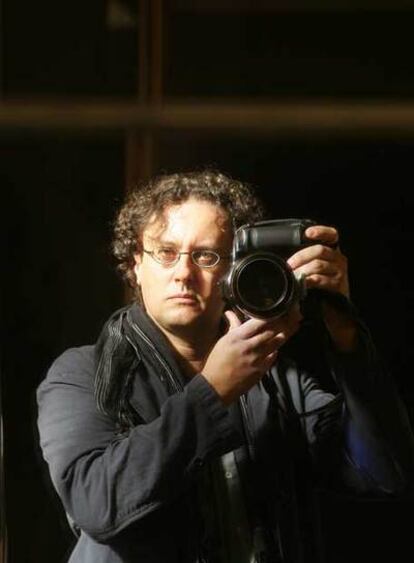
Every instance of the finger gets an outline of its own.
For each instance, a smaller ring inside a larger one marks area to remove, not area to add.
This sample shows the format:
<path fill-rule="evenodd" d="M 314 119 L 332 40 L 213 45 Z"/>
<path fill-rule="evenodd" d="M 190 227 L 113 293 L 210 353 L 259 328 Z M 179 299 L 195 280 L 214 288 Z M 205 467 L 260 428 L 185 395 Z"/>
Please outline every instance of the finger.
<path fill-rule="evenodd" d="M 280 318 L 277 326 L 274 330 L 266 332 L 266 336 L 260 341 L 260 337 L 256 337 L 258 343 L 265 343 L 273 341 L 280 345 L 284 343 L 288 339 L 299 330 L 303 317 L 298 304 L 297 305 Z"/>
<path fill-rule="evenodd" d="M 263 320 L 264 326 L 263 324 L 260 332 L 251 333 L 250 336 L 243 336 L 247 339 L 250 339 L 253 346 L 257 345 L 259 346 L 280 335 L 285 335 L 289 336 L 296 332 L 300 327 L 303 317 L 302 313 L 300 309 L 299 303 L 295 303 L 285 314 L 275 319 Z"/>
<path fill-rule="evenodd" d="M 274 347 L 283 342 L 285 338 L 284 332 L 280 331 L 276 332 L 271 330 L 267 330 L 257 335 L 253 336 L 249 339 L 249 344 L 251 349 L 262 350 L 268 349 L 268 353 L 274 349 Z"/>
<path fill-rule="evenodd" d="M 270 369 L 275 363 L 278 357 L 278 350 L 274 350 L 276 351 L 271 352 L 265 359 L 262 365 L 263 370 L 263 374 L 264 373 Z"/>
<path fill-rule="evenodd" d="M 323 245 L 318 244 L 316 245 L 312 245 L 301 250 L 292 255 L 287 261 L 287 262 L 294 271 L 301 266 L 310 262 L 314 260 L 324 260 L 328 262 L 332 262 L 337 261 L 340 254 L 337 250 Z"/>
<path fill-rule="evenodd" d="M 339 238 L 339 234 L 336 228 L 331 226 L 321 225 L 315 225 L 310 227 L 305 230 L 305 236 L 310 239 L 320 240 L 327 244 L 331 244 L 334 245 L 338 243 Z"/>
<path fill-rule="evenodd" d="M 276 328 L 274 320 L 270 320 L 254 318 L 250 318 L 239 327 L 238 326 L 239 335 L 243 338 L 248 339 L 267 330 L 275 332 Z M 280 332 L 280 327 L 276 329 Z"/>
<path fill-rule="evenodd" d="M 307 277 L 306 280 L 306 286 L 309 288 L 315 288 L 322 289 L 333 292 L 337 292 L 342 294 L 347 297 L 349 297 L 349 287 L 348 280 L 339 278 L 335 276 L 326 276 L 314 274 Z"/>
<path fill-rule="evenodd" d="M 270 340 L 262 347 L 260 351 L 262 356 L 267 357 L 271 353 L 277 351 L 285 344 L 288 339 L 288 333 L 280 333 Z"/>
<path fill-rule="evenodd" d="M 301 275 L 305 277 L 312 275 L 324 275 L 328 277 L 333 277 L 339 275 L 339 268 L 338 264 L 324 260 L 314 260 L 301 266 L 295 269 L 295 275 Z"/>
<path fill-rule="evenodd" d="M 234 329 L 242 325 L 242 323 L 238 316 L 233 312 L 235 311 L 228 310 L 226 311 L 225 311 L 224 315 L 228 323 L 228 329 L 229 331 Z"/>

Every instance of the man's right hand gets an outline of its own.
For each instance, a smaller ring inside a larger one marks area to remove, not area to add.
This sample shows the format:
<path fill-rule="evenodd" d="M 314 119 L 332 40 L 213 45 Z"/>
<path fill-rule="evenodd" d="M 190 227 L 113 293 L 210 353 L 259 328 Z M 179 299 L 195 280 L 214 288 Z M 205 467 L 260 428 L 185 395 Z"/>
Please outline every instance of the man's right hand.
<path fill-rule="evenodd" d="M 228 310 L 225 314 L 229 323 L 228 332 L 218 340 L 209 355 L 202 371 L 203 375 L 213 387 L 227 406 L 256 384 L 276 360 L 279 348 L 300 328 L 301 315 L 297 307 L 284 316 L 272 321 L 252 318 L 243 323 L 238 318 L 234 312 Z"/>

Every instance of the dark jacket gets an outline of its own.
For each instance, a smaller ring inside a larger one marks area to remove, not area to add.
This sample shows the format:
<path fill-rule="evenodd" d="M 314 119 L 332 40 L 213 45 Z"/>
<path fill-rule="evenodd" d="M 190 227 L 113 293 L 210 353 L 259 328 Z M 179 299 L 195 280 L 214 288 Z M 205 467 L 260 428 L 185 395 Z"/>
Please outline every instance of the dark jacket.
<path fill-rule="evenodd" d="M 196 563 L 200 547 L 200 512 L 197 497 L 200 478 L 208 469 L 210 461 L 231 450 L 235 450 L 253 528 L 264 529 L 270 546 L 281 535 L 286 563 L 302 561 L 300 520 L 301 500 L 296 481 L 320 479 L 333 488 L 341 483 L 363 493 L 399 494 L 408 487 L 407 475 L 413 468 L 413 441 L 405 413 L 390 380 L 381 370 L 368 335 L 362 329 L 359 350 L 354 354 L 330 354 L 330 362 L 337 392 L 329 392 L 313 365 L 309 371 L 288 356 L 280 359 L 272 372 L 242 398 L 239 407 L 226 408 L 204 377 L 200 374 L 187 381 L 181 373 L 167 340 L 140 308 L 135 305 L 117 313 L 135 359 L 129 402 L 136 416 L 136 424 L 130 429 L 121 428 L 114 418 L 97 410 L 94 383 L 98 360 L 94 346 L 69 349 L 56 360 L 38 389 L 39 429 L 43 455 L 49 466 L 51 478 L 70 520 L 81 533 L 70 560 L 75 563 Z"/>

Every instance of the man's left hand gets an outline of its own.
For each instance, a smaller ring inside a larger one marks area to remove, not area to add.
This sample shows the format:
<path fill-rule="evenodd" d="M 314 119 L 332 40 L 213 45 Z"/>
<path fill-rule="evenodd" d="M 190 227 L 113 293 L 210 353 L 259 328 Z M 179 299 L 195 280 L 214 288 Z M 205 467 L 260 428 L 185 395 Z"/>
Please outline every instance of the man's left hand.
<path fill-rule="evenodd" d="M 338 245 L 339 238 L 338 231 L 333 227 L 321 225 L 317 225 L 308 228 L 305 232 L 306 238 L 318 240 L 322 242 L 305 248 L 297 252 L 288 259 L 288 263 L 296 274 L 304 276 L 307 288 L 315 288 L 341 294 L 349 299 L 348 259 L 342 253 Z M 337 349 L 344 352 L 352 351 L 357 345 L 357 326 L 355 321 L 343 312 L 324 301 L 322 309 L 326 326 Z"/>

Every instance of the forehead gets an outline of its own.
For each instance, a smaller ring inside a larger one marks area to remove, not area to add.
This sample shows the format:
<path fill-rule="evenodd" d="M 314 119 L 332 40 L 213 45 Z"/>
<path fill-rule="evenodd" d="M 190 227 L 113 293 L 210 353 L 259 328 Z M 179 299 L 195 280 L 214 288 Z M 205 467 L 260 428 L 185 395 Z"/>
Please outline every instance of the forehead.
<path fill-rule="evenodd" d="M 153 214 L 143 232 L 143 238 L 175 242 L 202 243 L 209 244 L 226 243 L 231 240 L 233 235 L 231 222 L 226 211 L 211 202 L 199 200 L 192 198 L 182 203 L 168 206 L 161 214 Z"/>

